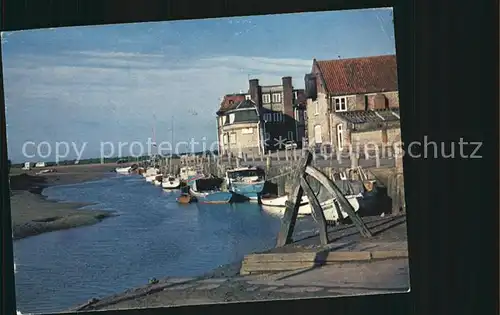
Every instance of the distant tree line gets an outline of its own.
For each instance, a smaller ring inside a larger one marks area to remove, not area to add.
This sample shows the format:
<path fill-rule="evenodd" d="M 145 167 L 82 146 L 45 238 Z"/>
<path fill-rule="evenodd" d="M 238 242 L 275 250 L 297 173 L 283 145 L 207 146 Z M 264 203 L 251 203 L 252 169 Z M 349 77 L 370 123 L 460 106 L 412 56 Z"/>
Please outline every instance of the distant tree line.
<path fill-rule="evenodd" d="M 94 164 L 101 164 L 101 158 L 89 158 L 78 160 L 74 159 L 59 161 L 58 163 L 54 162 L 45 162 L 45 165 L 48 167 L 60 165 L 72 165 L 79 164 L 77 165 Z M 145 155 L 140 157 L 129 156 L 125 157 L 117 157 L 105 158 L 103 162 L 107 164 L 139 162 L 151 159 L 150 156 Z M 206 154 L 211 154 L 218 155 L 218 150 L 211 151 L 205 151 L 195 152 L 194 155 L 198 156 Z M 24 166 L 24 163 L 20 163 L 12 164 L 10 160 L 8 160 L 9 169 L 11 167 L 16 168 L 20 168 Z M 162 158 L 171 157 L 170 153 L 165 155 L 160 154 L 158 155 Z M 181 155 L 175 154 L 171 156 L 175 159 L 179 159 Z"/>

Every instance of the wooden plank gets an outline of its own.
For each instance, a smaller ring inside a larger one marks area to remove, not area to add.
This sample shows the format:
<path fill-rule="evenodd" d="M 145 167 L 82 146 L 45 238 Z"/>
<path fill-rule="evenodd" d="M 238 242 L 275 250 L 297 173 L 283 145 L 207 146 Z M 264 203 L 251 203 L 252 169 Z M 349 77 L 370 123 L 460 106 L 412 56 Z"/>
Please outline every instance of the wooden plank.
<path fill-rule="evenodd" d="M 372 235 L 370 231 L 361 219 L 354 210 L 353 208 L 335 184 L 322 173 L 314 167 L 308 165 L 305 170 L 307 174 L 313 177 L 317 180 L 336 198 L 343 210 L 347 213 L 362 235 L 366 237 L 371 237 Z"/>
<path fill-rule="evenodd" d="M 260 254 L 254 254 L 245 256 L 244 262 L 272 262 L 289 261 L 293 262 L 308 261 L 313 261 L 316 257 L 316 252 L 297 252 L 295 253 L 282 253 Z"/>
<path fill-rule="evenodd" d="M 328 236 L 326 220 L 321 206 L 307 180 L 303 177 L 300 178 L 300 183 L 309 200 L 313 214 L 316 219 L 319 226 L 319 233 L 321 244 L 326 245 L 329 243 Z"/>
<path fill-rule="evenodd" d="M 286 207 L 284 215 L 282 220 L 281 225 L 280 231 L 277 238 L 277 247 L 280 247 L 290 243 L 294 240 L 292 238 L 300 203 L 302 198 L 303 192 L 300 181 L 306 169 L 310 163 L 312 159 L 312 155 L 310 151 L 308 151 L 305 157 L 300 161 L 299 168 L 294 175 L 294 186 L 288 200 L 286 202 Z"/>
<path fill-rule="evenodd" d="M 394 250 L 390 251 L 371 251 L 372 259 L 389 259 L 394 258 L 392 259 L 399 258 L 407 258 L 408 256 L 408 251 L 406 250 Z"/>
<path fill-rule="evenodd" d="M 311 268 L 315 266 L 315 262 L 276 262 L 272 263 L 259 263 L 253 264 L 243 263 L 239 273 L 243 275 L 255 272 L 268 272 L 285 271 L 301 269 L 307 268 Z"/>
<path fill-rule="evenodd" d="M 371 253 L 368 251 L 360 251 L 352 252 L 346 251 L 344 252 L 329 252 L 326 256 L 324 260 L 324 262 L 339 262 L 360 261 L 367 261 L 371 260 Z"/>

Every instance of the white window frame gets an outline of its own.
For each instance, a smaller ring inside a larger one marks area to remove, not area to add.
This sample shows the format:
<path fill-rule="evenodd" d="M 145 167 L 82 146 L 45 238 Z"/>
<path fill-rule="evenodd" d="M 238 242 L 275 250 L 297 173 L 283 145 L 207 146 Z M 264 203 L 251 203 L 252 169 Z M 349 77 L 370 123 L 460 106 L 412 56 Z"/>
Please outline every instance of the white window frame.
<path fill-rule="evenodd" d="M 245 94 L 245 99 L 247 100 L 251 100 L 251 95 L 247 94 L 246 96 Z"/>
<path fill-rule="evenodd" d="M 229 140 L 231 145 L 237 144 L 237 141 L 236 136 L 237 136 L 235 132 L 231 132 L 229 135 Z M 231 137 L 232 136 L 234 137 Z"/>
<path fill-rule="evenodd" d="M 268 104 L 271 103 L 271 98 L 270 94 L 265 93 L 267 94 L 262 94 L 262 100 L 264 104 Z"/>
<path fill-rule="evenodd" d="M 298 98 L 298 92 L 296 91 L 293 92 L 294 98 L 294 100 L 297 100 Z"/>
<path fill-rule="evenodd" d="M 229 124 L 233 124 L 235 119 L 235 115 L 236 114 L 232 113 L 230 114 L 229 115 Z"/>
<path fill-rule="evenodd" d="M 272 102 L 275 103 L 281 103 L 282 101 L 281 93 L 273 93 L 272 96 Z"/>
<path fill-rule="evenodd" d="M 319 104 L 318 100 L 314 101 L 313 103 L 315 111 L 314 115 L 319 115 Z"/>
<path fill-rule="evenodd" d="M 272 113 L 264 113 L 263 118 L 263 119 L 265 122 L 269 122 L 272 121 L 273 115 L 272 117 Z"/>
<path fill-rule="evenodd" d="M 333 106 L 336 113 L 337 112 L 343 112 L 347 111 L 347 97 L 332 97 Z M 339 102 L 339 106 L 337 109 L 337 100 Z M 343 104 L 342 102 L 343 100 Z"/>
<path fill-rule="evenodd" d="M 322 142 L 322 126 L 319 124 L 314 126 L 314 140 L 316 144 L 321 144 Z M 317 132 L 319 129 L 319 133 Z"/>
<path fill-rule="evenodd" d="M 243 128 L 241 131 L 242 134 L 253 134 L 253 129 L 255 128 Z"/>
<path fill-rule="evenodd" d="M 278 113 L 274 113 L 273 118 L 273 122 L 281 122 L 283 121 L 283 117 L 282 113 L 276 112 Z"/>

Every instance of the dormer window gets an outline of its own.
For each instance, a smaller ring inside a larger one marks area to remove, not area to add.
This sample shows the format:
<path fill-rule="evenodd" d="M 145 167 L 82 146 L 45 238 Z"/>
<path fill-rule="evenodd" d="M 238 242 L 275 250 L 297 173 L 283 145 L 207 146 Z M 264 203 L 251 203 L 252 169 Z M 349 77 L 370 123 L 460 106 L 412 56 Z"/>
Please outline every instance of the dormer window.
<path fill-rule="evenodd" d="M 245 99 L 247 100 L 251 100 L 251 95 L 245 95 Z"/>

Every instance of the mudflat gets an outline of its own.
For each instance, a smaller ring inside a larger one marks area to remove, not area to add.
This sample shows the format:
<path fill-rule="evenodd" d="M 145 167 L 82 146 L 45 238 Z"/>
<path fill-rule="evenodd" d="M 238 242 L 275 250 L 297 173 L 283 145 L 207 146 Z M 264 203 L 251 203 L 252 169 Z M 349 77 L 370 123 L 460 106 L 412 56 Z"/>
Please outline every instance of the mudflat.
<path fill-rule="evenodd" d="M 113 175 L 113 170 L 118 166 L 114 164 L 97 165 L 82 165 L 51 167 L 55 172 L 40 174 L 36 174 L 44 169 L 35 169 L 28 171 L 23 171 L 19 169 L 12 169 L 10 176 L 11 200 L 11 209 L 13 236 L 15 240 L 48 232 L 78 227 L 97 223 L 106 218 L 115 215 L 110 211 L 79 209 L 90 204 L 74 203 L 60 203 L 46 199 L 42 194 L 43 189 L 50 186 L 74 184 L 98 180 Z"/>

